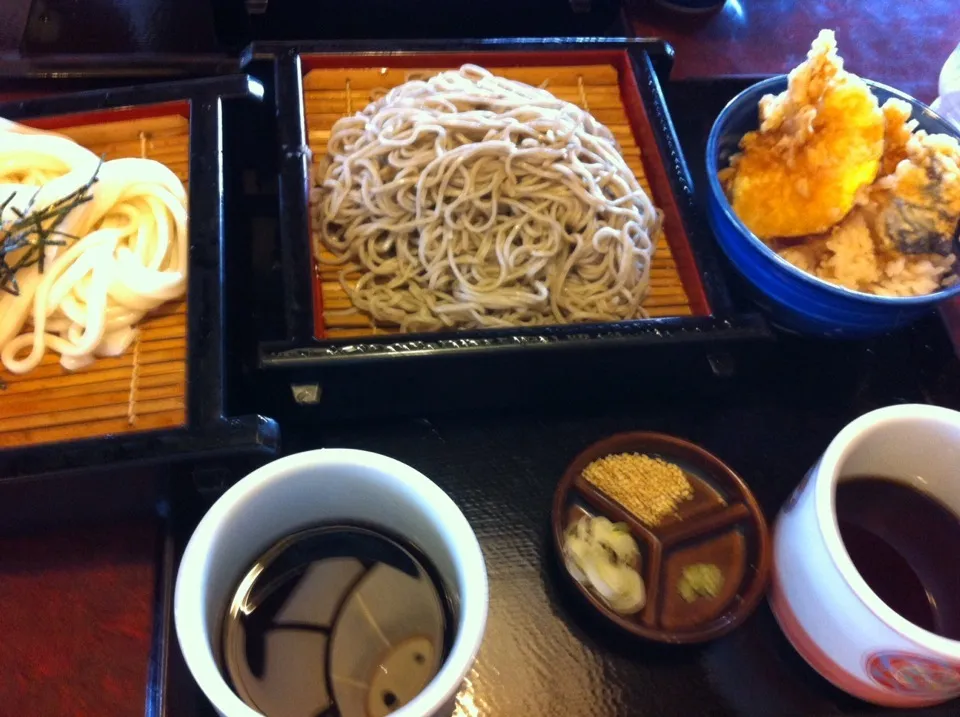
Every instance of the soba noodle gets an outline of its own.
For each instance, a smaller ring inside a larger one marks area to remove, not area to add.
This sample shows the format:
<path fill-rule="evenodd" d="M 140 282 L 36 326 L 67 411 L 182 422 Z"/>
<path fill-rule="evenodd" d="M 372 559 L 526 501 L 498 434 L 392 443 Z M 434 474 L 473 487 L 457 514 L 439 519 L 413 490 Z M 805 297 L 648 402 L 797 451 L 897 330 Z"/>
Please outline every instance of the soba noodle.
<path fill-rule="evenodd" d="M 340 281 L 355 307 L 375 320 L 409 331 L 621 320 L 645 316 L 642 306 L 662 218 L 623 159 L 613 134 L 585 111 L 541 89 L 494 76 L 480 67 L 469 66 L 398 86 L 354 116 L 340 119 L 333 127 L 313 195 L 317 258 L 324 262 L 323 247 L 334 254 L 332 262 L 344 266 Z"/>
<path fill-rule="evenodd" d="M 124 352 L 136 336 L 136 326 L 146 313 L 185 294 L 188 257 L 186 195 L 182 183 L 166 166 L 152 160 L 132 158 L 101 162 L 100 158 L 65 137 L 41 133 L 24 133 L 14 125 L 1 125 L 0 130 L 0 201 L 8 201 L 0 220 L 13 221 L 20 214 L 46 207 L 86 185 L 95 174 L 97 179 L 91 188 L 92 200 L 73 208 L 56 228 L 69 239 L 61 246 L 46 246 L 43 270 L 37 264 L 21 269 L 16 275 L 18 294 L 0 292 L 0 360 L 11 373 L 25 374 L 39 365 L 48 349 L 59 353 L 62 366 L 73 371 L 92 362 L 95 356 L 115 356 Z M 7 262 L 13 264 L 17 257 L 8 255 Z"/>

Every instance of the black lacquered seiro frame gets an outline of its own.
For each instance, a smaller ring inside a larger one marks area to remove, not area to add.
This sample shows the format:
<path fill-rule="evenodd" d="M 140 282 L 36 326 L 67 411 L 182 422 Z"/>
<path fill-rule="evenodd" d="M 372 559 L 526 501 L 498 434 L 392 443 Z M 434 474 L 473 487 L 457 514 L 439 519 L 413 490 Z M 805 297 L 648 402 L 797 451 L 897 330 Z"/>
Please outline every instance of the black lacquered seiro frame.
<path fill-rule="evenodd" d="M 45 96 L 0 103 L 0 117 L 19 120 L 183 101 L 190 103 L 189 147 L 190 271 L 188 280 L 186 422 L 182 428 L 129 433 L 60 443 L 35 445 L 0 450 L 0 482 L 4 481 L 122 466 L 141 467 L 188 459 L 214 459 L 247 454 L 272 454 L 278 448 L 279 434 L 275 421 L 255 415 L 235 417 L 225 415 L 225 308 L 223 292 L 223 273 L 225 245 L 224 220 L 223 108 L 225 102 L 262 99 L 262 85 L 244 74 L 219 77 Z"/>
<path fill-rule="evenodd" d="M 428 355 L 435 358 L 483 354 L 608 348 L 760 338 L 769 336 L 765 323 L 758 315 L 736 313 L 715 257 L 712 235 L 694 204 L 692 183 L 660 89 L 672 66 L 673 51 L 665 42 L 637 39 L 549 38 L 533 40 L 431 41 L 283 43 L 257 44 L 248 49 L 243 60 L 245 67 L 272 62 L 280 158 L 280 246 L 286 338 L 260 345 L 260 366 L 266 370 L 295 369 L 301 375 L 311 367 L 405 360 Z M 639 91 L 697 267 L 702 288 L 711 310 L 708 316 L 698 316 L 528 328 L 466 330 L 446 333 L 399 334 L 358 339 L 317 339 L 315 328 L 309 206 L 310 156 L 305 123 L 302 80 L 304 62 L 317 55 L 341 57 L 347 67 L 359 57 L 382 58 L 385 66 L 410 55 L 471 54 L 480 65 L 486 55 L 501 53 L 535 53 L 542 60 L 548 53 L 568 57 L 587 52 L 625 52 Z"/>

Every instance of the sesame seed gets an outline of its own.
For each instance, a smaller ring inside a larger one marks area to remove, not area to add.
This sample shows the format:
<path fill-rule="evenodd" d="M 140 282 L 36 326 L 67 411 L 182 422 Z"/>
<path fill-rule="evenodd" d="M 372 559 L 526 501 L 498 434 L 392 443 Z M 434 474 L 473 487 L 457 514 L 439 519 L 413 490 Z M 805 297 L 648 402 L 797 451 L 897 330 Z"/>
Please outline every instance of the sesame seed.
<path fill-rule="evenodd" d="M 582 477 L 648 526 L 657 526 L 666 516 L 677 515 L 677 507 L 682 502 L 693 498 L 693 488 L 680 467 L 663 459 L 635 453 L 623 453 L 609 455 L 591 462 L 583 471 Z"/>

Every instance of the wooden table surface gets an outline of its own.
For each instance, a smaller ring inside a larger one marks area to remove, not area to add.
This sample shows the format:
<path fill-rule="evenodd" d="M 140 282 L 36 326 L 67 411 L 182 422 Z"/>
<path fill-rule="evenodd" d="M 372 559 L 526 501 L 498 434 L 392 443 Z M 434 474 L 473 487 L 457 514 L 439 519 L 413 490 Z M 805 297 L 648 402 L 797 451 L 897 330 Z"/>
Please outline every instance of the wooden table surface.
<path fill-rule="evenodd" d="M 150 641 L 151 609 L 154 586 L 155 524 L 151 521 L 140 524 L 107 525 L 93 529 L 77 529 L 0 541 L 0 629 L 6 647 L 0 651 L 0 713 L 35 717 L 83 715 L 143 715 Z M 675 78 L 782 72 L 799 63 L 819 28 L 835 28 L 848 67 L 869 78 L 890 84 L 929 102 L 935 95 L 939 68 L 960 39 L 960 17 L 955 0 L 729 0 L 721 13 L 700 20 L 678 19 L 654 10 L 646 0 L 635 0 L 630 10 L 636 34 L 668 39 L 676 49 Z"/>
<path fill-rule="evenodd" d="M 153 614 L 155 542 L 158 529 L 154 520 L 45 531 L 41 534 L 0 539 L 0 635 L 4 636 L 0 657 L 0 715 L 43 717 L 109 717 L 113 715 L 143 716 Z"/>

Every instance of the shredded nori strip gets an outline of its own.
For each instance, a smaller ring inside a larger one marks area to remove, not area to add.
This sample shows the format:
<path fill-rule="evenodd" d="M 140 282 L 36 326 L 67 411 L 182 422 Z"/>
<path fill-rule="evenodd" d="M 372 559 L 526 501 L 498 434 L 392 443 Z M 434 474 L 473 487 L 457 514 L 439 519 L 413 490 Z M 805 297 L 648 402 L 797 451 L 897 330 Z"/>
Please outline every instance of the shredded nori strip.
<path fill-rule="evenodd" d="M 12 192 L 6 199 L 0 200 L 0 290 L 18 297 L 20 289 L 16 276 L 19 270 L 38 264 L 39 273 L 44 272 L 45 250 L 47 246 L 65 246 L 68 240 L 76 241 L 78 237 L 59 231 L 58 227 L 73 209 L 93 199 L 91 189 L 98 180 L 98 175 L 103 162 L 103 157 L 91 177 L 83 186 L 40 209 L 34 209 L 34 203 L 39 191 L 39 186 L 23 212 L 10 205 L 16 194 Z M 2 216 L 9 207 L 15 218 L 3 221 Z M 11 262 L 11 254 L 23 249 L 27 250 L 15 261 Z M 0 390 L 6 389 L 7 384 L 0 379 Z"/>
<path fill-rule="evenodd" d="M 34 204 L 39 188 L 22 212 L 14 207 L 9 207 L 16 218 L 5 220 L 0 219 L 0 290 L 17 296 L 20 290 L 15 274 L 20 270 L 37 264 L 41 274 L 44 270 L 45 250 L 47 246 L 64 246 L 67 240 L 77 240 L 74 236 L 56 229 L 73 209 L 93 199 L 91 188 L 97 182 L 102 159 L 90 179 L 81 187 L 41 209 L 34 209 Z M 11 193 L 0 205 L 0 218 L 9 206 L 15 195 Z M 10 257 L 13 253 L 26 248 L 21 256 L 11 263 Z"/>

